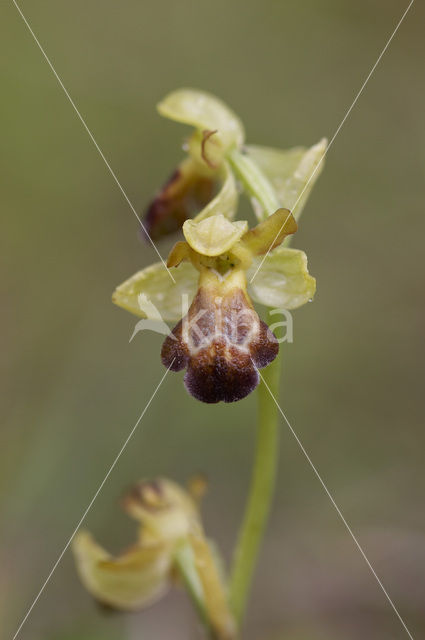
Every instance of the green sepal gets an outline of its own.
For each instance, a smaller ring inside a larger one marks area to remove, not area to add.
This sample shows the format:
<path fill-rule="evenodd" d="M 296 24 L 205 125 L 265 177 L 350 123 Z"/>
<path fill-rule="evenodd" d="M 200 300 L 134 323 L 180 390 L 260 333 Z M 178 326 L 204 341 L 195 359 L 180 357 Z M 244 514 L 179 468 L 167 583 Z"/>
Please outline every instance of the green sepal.
<path fill-rule="evenodd" d="M 112 301 L 117 305 L 139 317 L 159 320 L 155 310 L 159 313 L 163 321 L 178 321 L 182 316 L 182 295 L 187 294 L 189 301 L 193 299 L 197 289 L 199 274 L 190 263 L 181 263 L 177 269 L 173 270 L 173 276 L 176 282 L 173 282 L 163 264 L 159 262 L 153 264 L 138 272 L 117 287 L 112 297 Z M 148 301 L 146 305 L 142 303 L 141 309 L 139 295 L 145 296 Z M 152 309 L 150 302 L 154 305 Z"/>
<path fill-rule="evenodd" d="M 170 548 L 165 543 L 155 543 L 147 547 L 136 546 L 116 558 L 112 556 L 98 544 L 89 533 L 82 531 L 77 533 L 72 546 L 79 576 L 85 587 L 96 599 L 105 604 L 121 610 L 135 611 L 148 606 L 162 597 L 170 585 L 170 574 L 172 559 Z"/>

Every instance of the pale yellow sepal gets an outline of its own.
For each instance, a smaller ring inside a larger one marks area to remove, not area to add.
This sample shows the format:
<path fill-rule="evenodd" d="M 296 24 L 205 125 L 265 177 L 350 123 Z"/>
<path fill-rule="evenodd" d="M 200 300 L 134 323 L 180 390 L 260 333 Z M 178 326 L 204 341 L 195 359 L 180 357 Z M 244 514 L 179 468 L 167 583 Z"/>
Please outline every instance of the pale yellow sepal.
<path fill-rule="evenodd" d="M 149 266 L 135 274 L 116 288 L 111 299 L 115 304 L 136 315 L 143 318 L 158 319 L 152 306 L 158 311 L 163 321 L 178 321 L 182 316 L 182 297 L 185 293 L 191 301 L 196 293 L 199 274 L 190 263 L 183 263 L 172 272 L 176 283 L 173 282 L 163 264 L 159 262 Z M 152 305 L 144 305 L 141 301 L 140 294 L 145 295 Z"/>
<path fill-rule="evenodd" d="M 324 164 L 323 160 L 327 146 L 327 141 L 325 137 L 318 143 L 309 148 L 300 147 L 284 150 L 253 145 L 248 145 L 246 149 L 249 157 L 255 162 L 270 181 L 277 195 L 280 205 L 293 211 L 294 217 L 298 221 L 311 190 L 322 170 Z"/>
<path fill-rule="evenodd" d="M 209 615 L 215 629 L 219 631 L 218 637 L 224 640 L 234 640 L 236 637 L 236 627 L 234 618 L 230 610 L 226 595 L 226 590 L 224 581 L 218 570 L 213 551 L 209 542 L 202 533 L 200 534 L 194 534 L 190 536 L 190 543 L 194 553 L 195 562 L 201 581 L 205 597 L 206 604 Z"/>
<path fill-rule="evenodd" d="M 300 250 L 278 247 L 267 255 L 260 269 L 257 271 L 259 265 L 263 258 L 256 257 L 247 273 L 248 291 L 253 300 L 268 307 L 281 308 L 290 310 L 301 306 L 313 298 L 316 288 L 316 280 L 308 272 L 306 254 Z M 255 273 L 255 277 L 252 283 L 249 282 Z"/>
<path fill-rule="evenodd" d="M 191 248 L 198 253 L 205 256 L 217 256 L 222 254 L 229 250 L 242 236 L 248 229 L 248 223 L 244 221 L 230 222 L 223 214 L 218 214 L 207 218 L 198 223 L 192 220 L 187 220 L 183 226 L 183 232 L 186 239 Z"/>
<path fill-rule="evenodd" d="M 88 591 L 99 601 L 112 607 L 124 610 L 138 610 L 150 605 L 161 597 L 169 587 L 170 582 L 169 578 L 172 559 L 169 549 L 166 544 L 158 543 L 143 547 L 135 547 L 115 559 L 97 543 L 89 533 L 82 531 L 75 536 L 73 543 L 73 550 L 79 575 L 81 580 Z"/>
<path fill-rule="evenodd" d="M 164 116 L 173 120 L 193 126 L 201 131 L 206 130 L 212 131 L 217 130 L 217 135 L 225 148 L 235 145 L 242 145 L 244 138 L 244 131 L 242 123 L 236 114 L 220 99 L 206 92 L 190 89 L 181 89 L 168 94 L 157 106 L 159 113 Z"/>

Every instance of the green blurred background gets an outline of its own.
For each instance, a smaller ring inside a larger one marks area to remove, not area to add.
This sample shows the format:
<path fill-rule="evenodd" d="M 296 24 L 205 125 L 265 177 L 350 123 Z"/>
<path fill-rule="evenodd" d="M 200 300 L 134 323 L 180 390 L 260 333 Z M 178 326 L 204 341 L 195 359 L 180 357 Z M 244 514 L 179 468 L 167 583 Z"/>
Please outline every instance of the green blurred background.
<path fill-rule="evenodd" d="M 2 422 L 0 437 L 0 637 L 10 639 L 164 372 L 159 359 L 161 335 L 142 333 L 129 345 L 135 319 L 109 302 L 114 286 L 157 258 L 152 248 L 139 241 L 137 222 L 12 3 L 1 3 L 2 147 L 1 330 Z M 295 342 L 285 348 L 282 406 L 416 640 L 425 632 L 424 391 L 424 244 L 423 185 L 424 160 L 423 7 L 416 1 L 328 154 L 325 168 L 305 210 L 293 245 L 306 251 L 319 288 L 314 303 L 295 312 Z M 324 135 L 332 136 L 408 3 L 391 0 L 350 2 L 346 0 L 180 2 L 21 0 L 22 9 L 134 205 L 140 212 L 181 157 L 185 128 L 159 118 L 154 108 L 157 101 L 174 88 L 187 85 L 212 91 L 228 102 L 244 120 L 250 142 L 281 147 L 314 143 Z M 244 636 L 247 640 L 396 639 L 408 637 L 286 426 L 282 423 L 280 471 L 276 499 L 255 582 Z M 255 394 L 235 405 L 204 406 L 185 394 L 180 373 L 167 378 L 84 523 L 100 541 L 115 551 L 133 539 L 134 526 L 119 509 L 118 500 L 125 486 L 141 477 L 162 474 L 183 481 L 194 471 L 204 470 L 211 483 L 204 510 L 206 526 L 229 560 L 247 491 L 255 434 Z M 161 603 L 138 615 L 107 615 L 95 606 L 80 584 L 68 551 L 20 633 L 22 640 L 194 639 L 200 636 L 185 594 L 174 591 Z"/>

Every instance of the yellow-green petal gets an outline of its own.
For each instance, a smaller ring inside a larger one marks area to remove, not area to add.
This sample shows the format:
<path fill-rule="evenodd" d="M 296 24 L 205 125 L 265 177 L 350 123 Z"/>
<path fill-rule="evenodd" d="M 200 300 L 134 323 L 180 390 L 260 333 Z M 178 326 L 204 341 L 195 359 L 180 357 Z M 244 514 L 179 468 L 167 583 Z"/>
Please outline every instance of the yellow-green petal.
<path fill-rule="evenodd" d="M 183 241 L 178 241 L 173 247 L 170 252 L 167 259 L 167 267 L 170 268 L 179 266 L 183 262 L 189 261 L 192 252 L 190 247 L 187 242 Z"/>
<path fill-rule="evenodd" d="M 252 255 L 258 255 L 266 253 L 270 251 L 282 243 L 287 236 L 297 231 L 297 224 L 289 209 L 280 208 L 274 213 L 251 229 L 245 233 L 241 240 L 244 246 L 251 251 Z"/>
<path fill-rule="evenodd" d="M 231 222 L 221 214 L 208 217 L 200 222 L 196 222 L 192 220 L 187 220 L 183 226 L 183 232 L 187 242 L 197 253 L 207 256 L 217 256 L 229 250 L 242 236 L 248 229 L 248 223 L 244 221 Z"/>
<path fill-rule="evenodd" d="M 89 533 L 82 531 L 77 534 L 73 542 L 73 549 L 78 573 L 86 589 L 99 601 L 115 608 L 132 611 L 148 606 L 157 600 L 165 593 L 169 586 L 169 579 L 172 560 L 172 552 L 166 544 L 154 544 L 143 548 L 137 546 L 116 558 L 112 556 L 97 543 Z"/>
<path fill-rule="evenodd" d="M 222 185 L 218 193 L 200 212 L 194 219 L 195 222 L 199 222 L 204 219 L 214 215 L 221 214 L 230 219 L 233 219 L 238 205 L 238 192 L 234 176 L 227 162 L 223 163 L 221 173 Z"/>
<path fill-rule="evenodd" d="M 220 139 L 224 147 L 242 144 L 244 139 L 244 131 L 242 123 L 235 113 L 221 100 L 209 93 L 192 89 L 181 89 L 168 94 L 157 106 L 160 114 L 175 121 L 191 125 L 200 130 L 217 130 Z"/>
<path fill-rule="evenodd" d="M 257 164 L 273 185 L 280 204 L 292 211 L 297 221 L 305 205 L 311 190 L 323 168 L 323 160 L 328 141 L 324 138 L 318 143 L 309 148 L 300 147 L 284 150 L 253 145 L 247 147 L 248 156 Z"/>
<path fill-rule="evenodd" d="M 173 272 L 175 284 L 171 279 L 163 264 L 158 262 L 138 272 L 117 287 L 112 296 L 112 300 L 115 304 L 140 317 L 157 320 L 158 316 L 154 310 L 158 311 L 163 321 L 178 321 L 182 316 L 182 295 L 187 294 L 190 303 L 196 292 L 199 274 L 190 263 L 182 263 Z M 140 295 L 145 296 L 141 300 Z M 143 302 L 146 298 L 148 303 Z"/>
<path fill-rule="evenodd" d="M 316 279 L 309 274 L 307 266 L 307 256 L 303 251 L 281 247 L 278 248 L 269 253 L 257 273 L 257 270 L 263 258 L 255 258 L 247 274 L 248 286 L 248 291 L 254 301 L 270 307 L 292 310 L 304 304 L 313 298 L 316 288 Z M 256 274 L 251 284 L 249 280 Z"/>

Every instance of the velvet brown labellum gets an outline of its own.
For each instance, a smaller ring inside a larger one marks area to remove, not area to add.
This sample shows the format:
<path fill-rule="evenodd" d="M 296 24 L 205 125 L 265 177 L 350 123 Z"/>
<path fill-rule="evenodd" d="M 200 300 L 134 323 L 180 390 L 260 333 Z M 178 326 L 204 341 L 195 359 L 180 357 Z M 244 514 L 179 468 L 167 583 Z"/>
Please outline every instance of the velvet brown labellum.
<path fill-rule="evenodd" d="M 274 360 L 278 352 L 278 344 L 277 340 L 266 324 L 260 319 L 244 291 L 239 288 L 231 289 L 221 296 L 219 290 L 201 287 L 194 299 L 187 314 L 176 326 L 163 343 L 161 358 L 164 365 L 175 371 L 187 368 L 184 380 L 187 389 L 192 396 L 205 403 L 232 402 L 242 399 L 254 390 L 259 382 L 258 368 L 262 368 Z"/>

